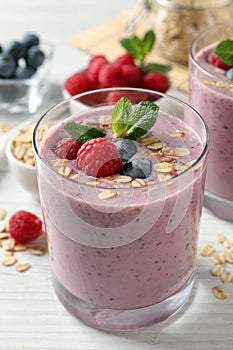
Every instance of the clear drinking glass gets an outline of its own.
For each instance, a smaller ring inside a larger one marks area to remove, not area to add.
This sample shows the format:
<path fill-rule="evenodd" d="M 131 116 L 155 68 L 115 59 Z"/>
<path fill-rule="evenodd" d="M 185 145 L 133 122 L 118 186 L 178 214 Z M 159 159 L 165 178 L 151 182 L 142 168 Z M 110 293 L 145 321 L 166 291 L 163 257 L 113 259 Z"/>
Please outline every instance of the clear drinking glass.
<path fill-rule="evenodd" d="M 224 23 L 220 25 L 212 27 L 205 31 L 195 38 L 191 47 L 190 53 L 189 70 L 189 102 L 204 118 L 209 128 L 210 134 L 210 146 L 208 158 L 208 166 L 206 182 L 205 200 L 204 202 L 205 206 L 218 216 L 224 219 L 233 220 L 233 123 L 232 119 L 233 105 L 233 82 L 226 78 L 225 71 L 211 65 L 206 62 L 206 58 L 213 48 L 221 41 L 231 37 L 233 32 L 233 25 Z"/>
<path fill-rule="evenodd" d="M 88 325 L 104 330 L 130 330 L 139 329 L 161 321 L 175 313 L 188 299 L 193 285 L 200 218 L 202 210 L 208 142 L 208 132 L 205 123 L 199 114 L 188 105 L 180 100 L 156 92 L 139 89 L 116 88 L 92 91 L 75 96 L 52 107 L 38 122 L 35 128 L 33 137 L 39 188 L 45 227 L 47 235 L 53 283 L 58 298 L 67 310 Z M 157 122 L 148 135 L 155 137 L 153 143 L 148 146 L 149 136 L 142 137 L 138 151 L 146 155 L 150 147 L 153 160 L 153 172 L 149 179 L 135 179 L 120 175 L 103 178 L 93 178 L 75 168 L 75 161 L 58 159 L 53 151 L 54 143 L 67 135 L 63 128 L 65 122 L 75 120 L 80 123 L 91 124 L 111 129 L 111 124 L 109 120 L 114 104 L 110 102 L 110 94 L 116 92 L 131 99 L 131 101 L 145 99 L 155 102 L 160 108 Z M 42 138 L 40 131 L 48 125 L 49 129 Z M 163 162 L 169 169 L 157 172 Z M 176 147 L 169 147 L 169 141 Z"/>

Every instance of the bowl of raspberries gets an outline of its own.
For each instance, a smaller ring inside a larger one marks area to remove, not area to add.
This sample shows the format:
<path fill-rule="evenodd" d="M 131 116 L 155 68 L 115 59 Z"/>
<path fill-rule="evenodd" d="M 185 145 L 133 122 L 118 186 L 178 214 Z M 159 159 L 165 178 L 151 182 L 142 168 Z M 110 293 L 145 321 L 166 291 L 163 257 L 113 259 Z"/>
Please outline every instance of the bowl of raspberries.
<path fill-rule="evenodd" d="M 51 44 L 42 42 L 37 34 L 33 33 L 25 33 L 20 40 L 11 39 L 4 43 L 0 43 L 0 110 L 10 113 L 34 113 L 42 103 L 44 97 L 48 87 L 48 75 L 53 53 L 53 48 Z"/>
<path fill-rule="evenodd" d="M 78 94 L 92 90 L 116 87 L 128 87 L 151 90 L 165 93 L 170 87 L 170 81 L 167 73 L 171 70 L 172 67 L 156 63 L 147 62 L 146 57 L 152 50 L 156 38 L 154 33 L 151 29 L 141 38 L 135 35 L 129 38 L 124 38 L 120 40 L 120 43 L 126 51 L 124 52 L 113 60 L 109 60 L 105 55 L 101 54 L 93 55 L 89 60 L 86 68 L 75 72 L 65 79 L 63 87 L 63 94 L 65 98 L 69 98 Z M 119 98 L 119 92 L 117 96 L 107 94 L 102 94 L 102 101 L 85 101 L 89 105 L 98 103 L 111 102 L 115 103 Z M 72 101 L 73 106 L 76 101 Z"/>

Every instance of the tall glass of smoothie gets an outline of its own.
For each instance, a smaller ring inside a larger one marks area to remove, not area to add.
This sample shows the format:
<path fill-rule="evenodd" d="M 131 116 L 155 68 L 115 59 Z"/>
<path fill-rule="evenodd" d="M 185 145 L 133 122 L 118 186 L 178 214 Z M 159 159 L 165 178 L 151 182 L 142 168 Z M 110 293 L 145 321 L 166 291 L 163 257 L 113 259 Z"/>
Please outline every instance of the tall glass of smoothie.
<path fill-rule="evenodd" d="M 138 89 L 114 88 L 84 93 L 62 102 L 51 108 L 39 121 L 34 131 L 33 141 L 36 159 L 39 188 L 45 227 L 47 235 L 53 283 L 57 296 L 66 309 L 85 323 L 96 328 L 108 330 L 130 330 L 139 329 L 159 322 L 169 317 L 182 307 L 191 293 L 194 277 L 199 227 L 202 209 L 208 144 L 208 132 L 205 123 L 199 114 L 187 104 L 176 99 L 156 92 Z M 48 126 L 47 134 L 41 136 L 40 130 Z"/>
<path fill-rule="evenodd" d="M 195 38 L 191 47 L 189 65 L 189 102 L 203 117 L 207 123 L 210 133 L 210 146 L 208 158 L 208 166 L 206 182 L 204 205 L 208 208 L 215 214 L 224 219 L 233 220 L 233 81 L 228 78 L 227 71 L 231 68 L 221 60 L 214 51 L 217 45 L 221 42 L 233 37 L 233 24 L 225 23 L 208 29 Z"/>

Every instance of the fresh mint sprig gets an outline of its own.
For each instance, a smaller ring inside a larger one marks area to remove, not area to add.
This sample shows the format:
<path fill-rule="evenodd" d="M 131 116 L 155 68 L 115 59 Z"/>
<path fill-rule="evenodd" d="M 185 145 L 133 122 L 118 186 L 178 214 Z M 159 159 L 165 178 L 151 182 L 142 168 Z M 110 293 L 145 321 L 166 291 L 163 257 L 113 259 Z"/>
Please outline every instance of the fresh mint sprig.
<path fill-rule="evenodd" d="M 145 72 L 157 71 L 165 73 L 169 72 L 172 68 L 170 65 L 166 65 L 148 62 L 148 63 L 144 60 L 146 60 L 146 56 L 152 51 L 154 44 L 156 41 L 156 36 L 153 30 L 149 30 L 144 34 L 145 35 L 141 38 L 136 35 L 134 35 L 131 37 L 124 38 L 120 39 L 120 43 L 124 48 L 128 52 L 133 56 L 135 60 L 137 60 L 139 64 Z"/>
<path fill-rule="evenodd" d="M 227 39 L 222 41 L 216 46 L 215 51 L 215 52 L 222 62 L 226 64 L 231 67 L 232 65 L 233 67 L 233 40 L 229 39 Z"/>
<path fill-rule="evenodd" d="M 142 136 L 148 132 L 155 123 L 157 119 L 159 108 L 157 105 L 149 101 L 143 101 L 139 103 L 133 107 L 131 101 L 125 97 L 121 97 L 115 105 L 112 114 L 112 129 L 117 137 L 126 137 L 134 140 Z"/>
<path fill-rule="evenodd" d="M 102 137 L 105 135 L 105 131 L 88 125 L 78 124 L 74 122 L 68 122 L 64 127 L 64 128 L 71 136 L 75 138 L 79 141 L 83 143 L 95 138 Z"/>

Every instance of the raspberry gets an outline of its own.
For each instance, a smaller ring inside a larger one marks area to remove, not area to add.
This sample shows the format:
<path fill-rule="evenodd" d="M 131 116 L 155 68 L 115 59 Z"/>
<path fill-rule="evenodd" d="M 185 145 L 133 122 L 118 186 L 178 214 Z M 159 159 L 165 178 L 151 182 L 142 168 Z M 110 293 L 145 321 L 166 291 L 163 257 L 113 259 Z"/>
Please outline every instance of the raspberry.
<path fill-rule="evenodd" d="M 88 77 L 90 81 L 94 84 L 98 84 L 99 82 L 99 72 L 102 67 L 106 64 L 109 63 L 105 56 L 101 55 L 95 55 L 97 56 L 93 56 L 91 60 L 89 61 L 88 70 Z"/>
<path fill-rule="evenodd" d="M 79 148 L 77 162 L 79 169 L 83 170 L 86 174 L 92 176 L 96 177 L 100 177 L 109 176 L 121 172 L 122 166 L 122 161 L 118 150 L 116 145 L 106 139 L 102 138 L 97 138 L 86 142 L 80 149 Z"/>
<path fill-rule="evenodd" d="M 218 57 L 216 53 L 212 53 L 206 58 L 207 62 L 222 69 L 227 70 L 230 68 L 227 64 L 223 63 L 219 57 Z"/>
<path fill-rule="evenodd" d="M 55 155 L 56 154 L 58 158 L 65 159 L 65 158 L 70 160 L 75 159 L 76 159 L 78 150 L 82 145 L 83 143 L 74 138 L 65 138 L 60 140 L 55 144 L 54 151 Z"/>
<path fill-rule="evenodd" d="M 123 65 L 127 64 L 134 65 L 135 65 L 135 62 L 133 56 L 132 56 L 128 53 L 124 53 L 126 54 L 123 54 L 115 59 L 115 63 L 122 66 Z"/>
<path fill-rule="evenodd" d="M 123 81 L 122 70 L 121 66 L 117 65 L 116 65 L 113 63 L 109 63 L 105 65 L 104 65 L 100 71 L 99 74 L 99 82 L 105 87 L 123 86 Z"/>
<path fill-rule="evenodd" d="M 142 79 L 142 87 L 148 89 L 155 90 L 161 92 L 166 92 L 169 87 L 169 81 L 166 75 L 162 73 L 158 72 L 149 72 L 144 75 Z"/>
<path fill-rule="evenodd" d="M 111 103 L 116 103 L 120 98 L 124 96 L 128 98 L 132 103 L 139 103 L 140 101 L 144 101 L 148 99 L 148 94 L 140 91 L 136 92 L 137 91 L 132 91 L 132 93 L 128 92 L 126 93 L 123 89 L 121 93 L 121 91 L 114 91 L 109 93 L 107 97 L 106 102 Z"/>
<path fill-rule="evenodd" d="M 14 238 L 17 243 L 26 243 L 36 238 L 40 235 L 42 228 L 42 222 L 37 216 L 30 212 L 23 210 L 19 210 L 21 211 L 18 211 L 12 215 L 9 221 L 9 232 L 12 238 Z"/>
<path fill-rule="evenodd" d="M 79 93 L 80 93 L 91 90 L 92 88 L 92 84 L 88 77 L 88 75 L 86 71 L 82 71 L 75 73 L 68 78 L 67 79 L 65 82 L 65 87 L 68 92 L 73 96 Z"/>
<path fill-rule="evenodd" d="M 124 64 L 122 67 L 122 74 L 125 84 L 126 85 L 132 87 L 138 86 L 140 84 L 142 77 L 142 72 L 140 68 L 129 64 Z"/>

